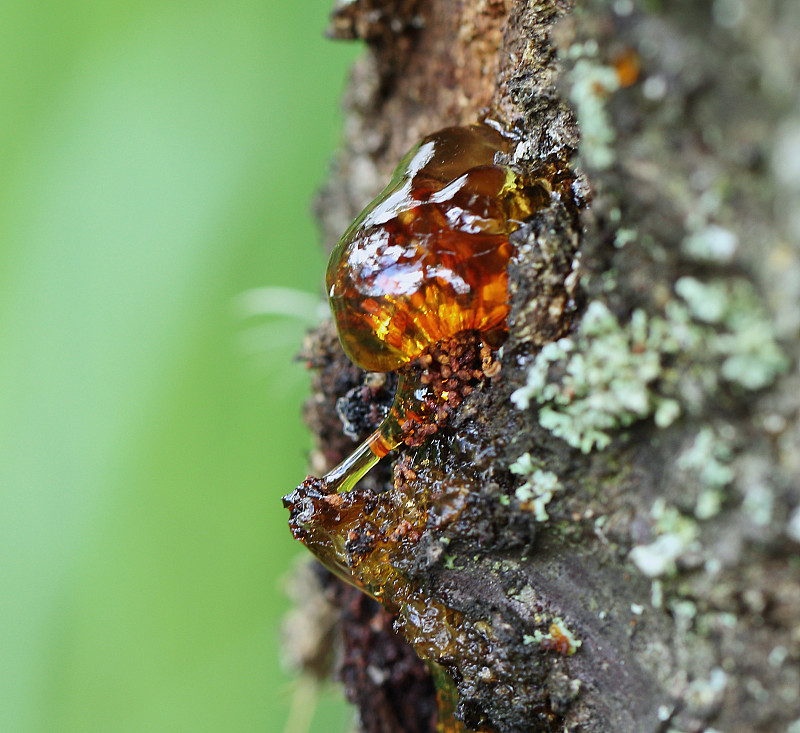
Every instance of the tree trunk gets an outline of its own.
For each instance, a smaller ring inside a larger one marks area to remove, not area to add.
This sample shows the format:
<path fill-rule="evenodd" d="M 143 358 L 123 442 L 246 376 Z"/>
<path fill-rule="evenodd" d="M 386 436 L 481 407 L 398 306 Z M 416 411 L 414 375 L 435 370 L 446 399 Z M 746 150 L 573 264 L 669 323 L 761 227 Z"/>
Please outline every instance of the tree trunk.
<path fill-rule="evenodd" d="M 345 148 L 317 209 L 330 248 L 361 208 L 381 189 L 404 152 L 430 131 L 487 117 L 518 137 L 510 164 L 529 172 L 568 161 L 574 173 L 571 201 L 557 200 L 518 229 L 510 272 L 509 336 L 501 351 L 501 374 L 470 394 L 449 426 L 421 449 L 396 452 L 417 483 L 469 487 L 452 522 L 428 520 L 420 540 L 396 561 L 401 576 L 435 605 L 453 611 L 473 644 L 436 653 L 459 690 L 459 718 L 478 730 L 602 733 L 800 731 L 800 381 L 797 364 L 800 323 L 800 207 L 800 5 L 794 0 L 582 0 L 461 0 L 357 0 L 339 5 L 331 26 L 334 37 L 366 39 L 368 51 L 355 68 L 346 98 Z M 435 731 L 434 687 L 410 646 L 391 630 L 391 615 L 356 591 L 325 578 L 342 623 L 338 672 L 367 732 Z M 320 446 L 312 462 L 318 476 L 353 449 L 339 414 L 357 415 L 348 426 L 364 435 L 380 418 L 394 383 L 370 381 L 343 356 L 330 323 L 311 336 L 304 353 L 316 376 L 306 415 Z M 389 464 L 364 478 L 363 489 L 379 495 L 393 483 Z"/>

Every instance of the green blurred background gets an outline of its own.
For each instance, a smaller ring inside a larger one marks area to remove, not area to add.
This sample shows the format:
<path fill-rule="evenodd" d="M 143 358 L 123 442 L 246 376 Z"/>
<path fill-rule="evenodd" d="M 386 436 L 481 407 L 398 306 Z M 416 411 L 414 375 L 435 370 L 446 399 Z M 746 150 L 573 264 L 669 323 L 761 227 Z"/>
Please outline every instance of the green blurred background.
<path fill-rule="evenodd" d="M 317 710 L 310 731 L 343 731 L 351 714 L 333 690 L 316 702 L 279 667 L 279 623 L 287 605 L 281 586 L 293 557 L 303 551 L 289 537 L 279 497 L 303 478 L 310 440 L 298 417 L 308 378 L 293 360 L 307 322 L 274 315 L 244 317 L 235 304 L 242 291 L 272 285 L 309 292 L 291 307 L 312 317 L 325 265 L 308 205 L 339 139 L 339 95 L 357 46 L 322 39 L 331 0 L 278 3 L 270 0 L 203 0 L 190 4 L 157 0 L 23 2 L 3 0 L 0 11 L 0 731 L 302 731 L 303 719 L 286 720 L 294 695 L 302 711 Z"/>

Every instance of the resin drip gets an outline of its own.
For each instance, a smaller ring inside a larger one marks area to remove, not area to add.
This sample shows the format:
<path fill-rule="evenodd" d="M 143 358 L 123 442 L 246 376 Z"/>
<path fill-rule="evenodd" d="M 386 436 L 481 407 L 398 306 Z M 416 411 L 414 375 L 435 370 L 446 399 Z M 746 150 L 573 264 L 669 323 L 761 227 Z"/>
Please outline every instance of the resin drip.
<path fill-rule="evenodd" d="M 414 466 L 410 455 L 402 456 L 395 466 L 393 486 L 378 494 L 362 484 L 345 493 L 330 493 L 319 479 L 306 481 L 283 500 L 290 513 L 289 525 L 294 536 L 305 544 L 325 566 L 372 597 L 397 616 L 395 626 L 429 666 L 437 692 L 438 733 L 459 733 L 496 730 L 496 726 L 478 711 L 465 709 L 461 714 L 469 713 L 469 726 L 455 717 L 460 702 L 455 680 L 463 681 L 468 689 L 489 688 L 492 695 L 510 708 L 523 705 L 531 710 L 531 729 L 548 730 L 555 721 L 542 680 L 518 678 L 518 664 L 494 666 L 487 677 L 487 660 L 496 658 L 499 643 L 490 618 L 471 617 L 447 605 L 434 587 L 420 585 L 409 572 L 418 557 L 419 544 L 428 532 L 447 539 L 458 536 L 460 521 L 472 511 L 470 498 L 478 489 L 480 477 L 453 473 L 436 465 Z M 503 634 L 513 634 L 517 641 L 510 646 L 522 657 L 570 653 L 545 641 L 553 638 L 554 619 L 543 611 L 535 616 L 535 625 L 524 624 L 505 628 Z M 527 667 L 536 675 L 539 666 Z M 530 639 L 542 639 L 531 645 Z"/>
<path fill-rule="evenodd" d="M 437 705 L 439 710 L 438 733 L 466 733 L 469 729 L 454 716 L 459 697 L 450 675 L 441 665 L 456 661 L 476 670 L 484 664 L 489 652 L 489 629 L 479 630 L 466 622 L 462 613 L 449 608 L 420 588 L 416 588 L 397 567 L 397 561 L 409 553 L 419 541 L 422 533 L 433 521 L 440 532 L 456 521 L 465 508 L 471 485 L 436 480 L 424 491 L 415 480 L 409 482 L 402 476 L 414 474 L 396 467 L 394 487 L 377 495 L 361 488 L 345 493 L 327 493 L 324 484 L 307 481 L 283 500 L 291 515 L 289 523 L 294 536 L 305 544 L 325 566 L 380 602 L 384 607 L 398 615 L 397 626 L 422 659 L 428 662 L 437 691 Z"/>

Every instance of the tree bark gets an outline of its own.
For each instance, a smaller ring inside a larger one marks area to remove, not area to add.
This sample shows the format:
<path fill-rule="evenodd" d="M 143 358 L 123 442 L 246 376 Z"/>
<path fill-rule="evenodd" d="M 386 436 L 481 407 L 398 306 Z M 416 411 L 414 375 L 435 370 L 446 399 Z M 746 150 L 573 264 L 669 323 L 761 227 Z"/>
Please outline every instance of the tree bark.
<path fill-rule="evenodd" d="M 464 720 L 485 730 L 602 733 L 800 731 L 800 377 L 797 366 L 800 317 L 800 48 L 794 39 L 800 20 L 797 0 L 615 0 L 482 0 L 357 0 L 339 5 L 332 18 L 331 35 L 368 42 L 346 95 L 345 145 L 316 209 L 329 250 L 362 207 L 382 188 L 399 159 L 419 138 L 439 128 L 489 118 L 519 137 L 510 163 L 527 172 L 564 160 L 576 171 L 572 202 L 556 201 L 515 233 L 510 278 L 509 337 L 502 350 L 502 375 L 466 399 L 452 424 L 423 451 L 399 450 L 424 479 L 444 463 L 449 478 L 472 486 L 467 510 L 441 532 L 427 531 L 401 570 L 410 581 L 472 624 L 489 624 L 491 642 L 481 649 L 484 671 L 452 662 Z M 410 647 L 391 631 L 391 618 L 370 600 L 326 577 L 342 624 L 338 671 L 365 731 L 435 731 L 433 688 Z M 351 433 L 375 427 L 394 384 L 369 382 L 343 356 L 330 323 L 308 341 L 303 355 L 317 371 L 306 417 L 319 442 L 311 466 L 319 475 L 353 449 L 339 415 L 349 407 Z M 362 480 L 378 493 L 392 483 L 388 464 Z M 503 680 L 514 680 L 508 697 L 497 694 Z"/>

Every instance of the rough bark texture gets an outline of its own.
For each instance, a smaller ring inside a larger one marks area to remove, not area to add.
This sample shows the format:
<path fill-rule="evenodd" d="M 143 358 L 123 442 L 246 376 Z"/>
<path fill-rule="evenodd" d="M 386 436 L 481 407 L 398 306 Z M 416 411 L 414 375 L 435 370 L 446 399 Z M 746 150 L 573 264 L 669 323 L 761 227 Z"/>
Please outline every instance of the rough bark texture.
<path fill-rule="evenodd" d="M 558 201 L 515 233 L 517 252 L 510 270 L 511 332 L 502 352 L 502 378 L 469 396 L 450 427 L 418 456 L 421 473 L 433 455 L 476 485 L 470 508 L 447 531 L 447 557 L 433 535 L 424 536 L 405 573 L 446 605 L 493 627 L 495 640 L 487 653 L 485 678 L 458 678 L 462 715 L 497 731 L 564 731 L 594 733 L 800 731 L 800 378 L 797 368 L 800 323 L 800 46 L 794 41 L 800 18 L 797 0 L 576 1 L 354 0 L 335 11 L 332 35 L 367 40 L 367 53 L 354 70 L 348 95 L 345 146 L 317 209 L 329 249 L 360 209 L 382 188 L 400 157 L 418 138 L 436 129 L 487 117 L 519 136 L 512 164 L 529 170 L 569 160 L 576 173 L 573 207 Z M 385 611 L 327 580 L 344 619 L 339 671 L 366 733 L 432 730 L 432 687 L 412 652 L 394 637 Z M 393 384 L 370 380 L 345 360 L 330 323 L 311 336 L 304 355 L 317 374 L 306 416 L 320 443 L 311 468 L 321 475 L 378 422 Z M 520 681 L 512 704 L 499 702 L 491 677 L 500 669 Z M 558 634 L 537 635 L 543 613 L 581 645 L 557 645 Z M 366 478 L 378 491 L 392 479 L 388 464 Z"/>

